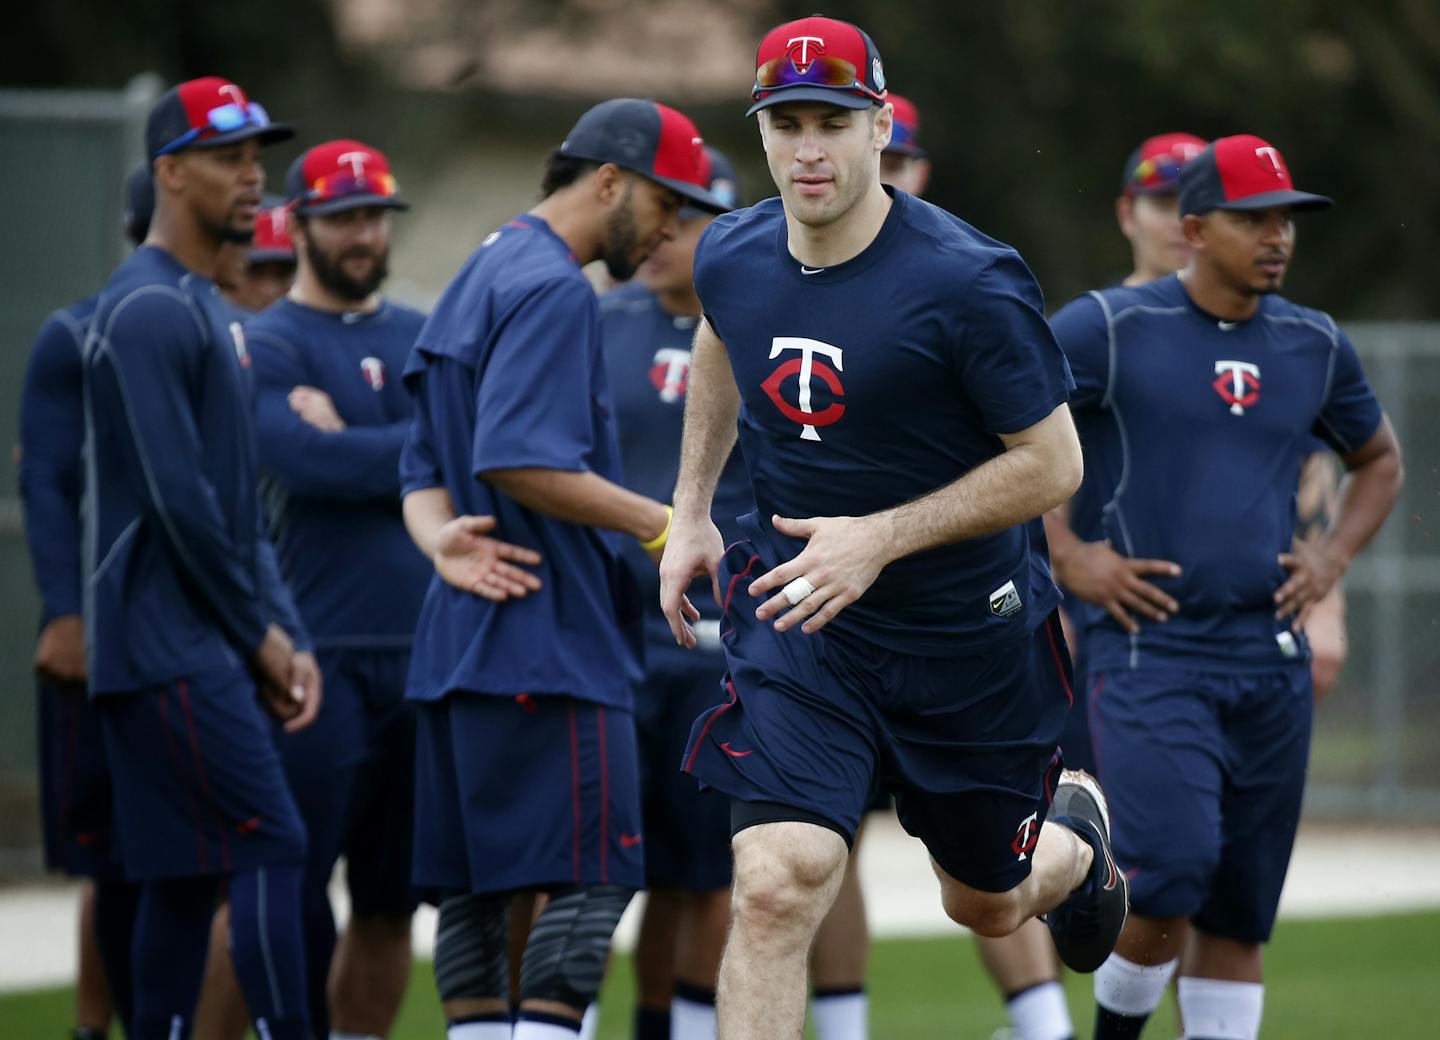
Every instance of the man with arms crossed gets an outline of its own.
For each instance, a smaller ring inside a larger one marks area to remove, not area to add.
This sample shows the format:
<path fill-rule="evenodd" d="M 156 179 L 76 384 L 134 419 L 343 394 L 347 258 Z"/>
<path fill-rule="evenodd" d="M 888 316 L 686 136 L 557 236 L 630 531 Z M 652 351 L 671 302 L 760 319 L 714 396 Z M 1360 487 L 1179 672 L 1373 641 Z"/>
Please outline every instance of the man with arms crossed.
<path fill-rule="evenodd" d="M 418 412 L 401 461 L 405 519 L 418 546 L 431 557 L 455 525 L 493 515 L 503 536 L 531 549 L 540 573 L 431 582 L 417 630 L 406 694 L 418 707 L 415 882 L 441 895 L 434 969 L 452 1040 L 509 1040 L 511 1027 L 506 964 L 506 909 L 512 892 L 543 889 L 551 896 L 530 932 L 521 973 L 521 1006 L 514 1040 L 563 1040 L 574 1035 L 600 983 L 613 930 L 633 891 L 644 884 L 631 686 L 639 679 L 640 607 L 636 582 L 620 552 L 623 537 L 636 537 L 652 553 L 663 545 L 670 526 L 667 506 L 623 489 L 594 294 L 580 267 L 601 258 L 617 281 L 627 279 L 660 242 L 675 235 L 682 198 L 719 210 L 708 192 L 704 144 L 688 117 L 655 102 L 618 98 L 590 109 L 547 162 L 540 203 L 490 234 L 457 274 L 423 328 L 405 372 Z M 529 591 L 517 601 L 497 603 L 482 599 Z"/>
<path fill-rule="evenodd" d="M 1299 816 L 1312 718 L 1312 682 L 1302 625 L 1390 512 L 1402 482 L 1399 448 L 1348 339 L 1328 315 L 1294 305 L 1278 295 L 1294 246 L 1293 210 L 1328 207 L 1330 199 L 1295 190 L 1279 152 L 1257 136 L 1239 135 L 1215 141 L 1180 170 L 1180 209 L 1191 258 L 1180 275 L 1091 293 L 1067 305 L 1052 322 L 1077 377 L 1076 408 L 1103 421 L 1085 447 L 1108 553 L 1150 563 L 1140 590 L 1115 609 L 1085 611 L 1095 755 L 1115 808 L 1115 856 L 1132 878 L 1136 912 L 1095 980 L 1098 1040 L 1138 1038 L 1191 936 L 1178 997 L 1187 1036 L 1207 1040 L 1252 1040 L 1259 1032 L 1263 999 L 1261 951 L 1271 932 Z M 1319 542 L 1295 542 L 1295 487 L 1313 435 L 1341 454 L 1350 475 L 1334 524 Z M 1057 560 L 1077 552 L 1075 534 L 1056 529 Z"/>
<path fill-rule="evenodd" d="M 260 144 L 290 136 L 234 83 L 210 76 L 183 83 L 164 94 L 148 114 L 145 136 L 158 201 L 147 240 L 112 276 L 101 295 L 85 350 L 86 463 L 85 577 L 89 688 L 99 711 L 112 771 L 119 851 L 128 877 L 142 884 L 133 942 L 133 1038 L 186 1036 L 205 966 L 210 924 L 222 883 L 229 891 L 234 962 L 257 1032 L 281 1040 L 308 1036 L 298 898 L 306 835 L 284 778 L 264 708 L 298 730 L 319 710 L 320 680 L 313 656 L 296 650 L 305 637 L 263 531 L 256 495 L 256 451 L 250 415 L 250 360 L 242 331 L 210 281 L 222 244 L 251 238 L 264 180 Z"/>
<path fill-rule="evenodd" d="M 949 916 L 987 935 L 1004 935 L 1044 912 L 1067 963 L 1090 971 L 1105 959 L 1124 920 L 1126 885 L 1110 859 L 1102 795 L 1089 777 L 1060 776 L 1055 744 L 1068 707 L 1068 667 L 1039 515 L 1070 496 L 1081 479 L 1080 453 L 1068 412 L 1069 372 L 1041 314 L 1039 289 L 1017 254 L 942 211 L 879 184 L 879 158 L 892 130 L 880 59 L 867 35 L 850 24 L 814 16 L 773 29 L 760 44 L 754 99 L 769 165 L 782 197 L 715 220 L 696 254 L 696 283 L 706 316 L 697 332 L 672 536 L 662 567 L 662 600 L 677 640 L 692 646 L 698 612 L 683 593 L 695 573 L 717 573 L 730 700 L 696 720 L 686 769 L 733 798 L 734 921 L 719 980 L 721 1037 L 800 1037 L 803 1026 L 807 952 L 844 874 L 848 844 L 876 783 L 895 792 L 900 820 L 930 850 Z M 734 441 L 737 413 L 758 508 L 741 522 L 750 539 L 726 552 L 710 517 L 710 492 Z"/>

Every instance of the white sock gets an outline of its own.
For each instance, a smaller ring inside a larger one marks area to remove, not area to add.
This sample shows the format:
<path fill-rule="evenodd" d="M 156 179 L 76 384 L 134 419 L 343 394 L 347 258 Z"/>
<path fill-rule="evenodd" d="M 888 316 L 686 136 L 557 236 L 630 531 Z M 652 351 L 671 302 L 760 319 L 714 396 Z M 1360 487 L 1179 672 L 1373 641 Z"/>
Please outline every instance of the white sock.
<path fill-rule="evenodd" d="M 582 1019 L 579 1036 L 579 1040 L 595 1040 L 598 1027 L 599 1016 L 598 1001 L 589 1004 Z"/>
<path fill-rule="evenodd" d="M 868 1040 L 868 998 L 862 990 L 842 993 L 812 996 L 810 1009 L 817 1036 L 820 1040 Z"/>
<path fill-rule="evenodd" d="M 514 1025 L 513 1040 L 577 1040 L 579 1023 L 572 1027 L 545 1021 L 536 1021 L 522 1018 Z"/>
<path fill-rule="evenodd" d="M 446 1040 L 511 1040 L 513 1026 L 507 1021 L 490 1021 L 470 1021 L 447 1024 Z"/>
<path fill-rule="evenodd" d="M 671 1010 L 671 1040 L 715 1040 L 717 1033 L 717 1020 L 716 1009 L 713 1003 L 693 1000 L 676 994 L 672 997 Z"/>
<path fill-rule="evenodd" d="M 1158 1007 L 1166 988 L 1178 965 L 1178 958 L 1159 965 L 1147 966 L 1136 964 L 1113 952 L 1094 974 L 1094 997 L 1100 1006 L 1114 1013 L 1131 1017 L 1149 1015 Z"/>
<path fill-rule="evenodd" d="M 1014 1031 L 1014 1040 L 1069 1040 L 1074 1033 L 1063 989 L 1057 980 L 1036 985 L 1021 992 L 1006 1003 Z"/>
<path fill-rule="evenodd" d="M 361 1034 L 357 1033 L 332 1030 L 329 1036 L 329 1040 L 383 1040 L 383 1038 L 374 1034 Z"/>
<path fill-rule="evenodd" d="M 1186 1037 L 1203 1038 L 1207 1040 L 1254 1040 L 1258 1037 L 1263 1008 L 1264 984 L 1217 980 L 1194 977 L 1181 977 L 1178 984 L 1180 1009 Z"/>

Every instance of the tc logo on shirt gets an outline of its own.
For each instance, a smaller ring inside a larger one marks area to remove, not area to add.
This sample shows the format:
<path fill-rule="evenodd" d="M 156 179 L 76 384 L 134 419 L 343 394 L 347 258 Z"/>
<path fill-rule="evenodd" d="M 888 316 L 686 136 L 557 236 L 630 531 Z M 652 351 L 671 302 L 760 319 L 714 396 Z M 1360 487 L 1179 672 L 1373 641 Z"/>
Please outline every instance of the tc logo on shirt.
<path fill-rule="evenodd" d="M 1257 365 L 1240 361 L 1222 360 L 1215 363 L 1216 378 L 1212 384 L 1213 388 L 1228 405 L 1231 413 L 1243 417 L 1246 408 L 1254 407 L 1260 396 L 1260 371 Z"/>
<path fill-rule="evenodd" d="M 668 404 L 681 400 L 687 389 L 691 358 L 691 353 L 688 349 L 674 348 L 661 348 L 655 353 L 649 375 L 651 382 L 659 392 L 660 399 Z"/>
<path fill-rule="evenodd" d="M 846 396 L 838 371 L 843 371 L 842 348 L 811 339 L 799 337 L 774 337 L 769 357 L 772 361 L 787 351 L 799 351 L 800 357 L 791 357 L 778 366 L 762 384 L 762 389 L 786 418 L 801 425 L 801 439 L 821 441 L 818 428 L 837 423 L 845 412 L 845 406 L 836 400 L 817 412 L 812 407 L 812 378 L 819 378 L 834 399 Z M 798 374 L 798 393 L 796 405 L 790 404 L 781 393 L 786 380 Z M 834 368 L 822 360 L 817 360 L 817 354 L 834 363 Z"/>
<path fill-rule="evenodd" d="M 360 365 L 362 374 L 373 390 L 377 392 L 382 390 L 386 382 L 386 370 L 383 361 L 373 356 L 367 356 L 361 360 Z"/>

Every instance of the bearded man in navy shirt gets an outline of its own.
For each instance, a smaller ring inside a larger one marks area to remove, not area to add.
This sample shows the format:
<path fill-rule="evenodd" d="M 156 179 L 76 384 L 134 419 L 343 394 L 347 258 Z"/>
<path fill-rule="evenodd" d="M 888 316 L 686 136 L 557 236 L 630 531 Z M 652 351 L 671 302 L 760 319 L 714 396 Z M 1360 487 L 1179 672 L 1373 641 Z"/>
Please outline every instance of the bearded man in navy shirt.
<path fill-rule="evenodd" d="M 700 242 L 694 274 L 705 315 L 695 340 L 673 531 L 661 568 L 662 601 L 677 640 L 693 647 L 698 612 L 684 593 L 696 573 L 718 574 L 729 700 L 697 719 L 684 765 L 704 782 L 731 796 L 735 869 L 734 922 L 721 969 L 718 1003 L 721 1037 L 799 1037 L 803 1028 L 807 948 L 843 877 L 848 844 L 877 784 L 895 793 L 900 821 L 932 854 L 948 915 L 985 935 L 1004 935 L 1043 912 L 1066 962 L 1092 971 L 1109 952 L 1125 916 L 1125 883 L 1110 861 L 1103 797 L 1090 777 L 1060 773 L 1056 744 L 1069 704 L 1069 673 L 1039 516 L 1071 495 L 1081 478 L 1080 448 L 1067 409 L 1070 373 L 1042 315 L 1039 288 L 1017 253 L 935 207 L 880 183 L 879 160 L 893 129 L 881 61 L 870 38 L 853 25 L 817 16 L 778 26 L 759 45 L 754 95 L 765 152 L 781 197 L 716 219 Z M 748 540 L 726 550 L 709 513 L 715 481 L 736 437 L 736 417 L 758 509 L 740 520 Z"/>
<path fill-rule="evenodd" d="M 1112 956 L 1096 975 L 1097 1039 L 1138 1038 L 1189 940 L 1178 989 L 1186 1036 L 1248 1040 L 1258 1035 L 1263 1002 L 1262 947 L 1270 936 L 1299 817 L 1314 704 L 1304 621 L 1383 522 L 1400 492 L 1402 473 L 1399 447 L 1346 335 L 1329 316 L 1278 296 L 1294 249 L 1293 211 L 1329 207 L 1329 198 L 1295 190 L 1281 153 L 1261 138 L 1237 134 L 1212 143 L 1180 170 L 1180 208 L 1191 257 L 1184 271 L 1141 285 L 1088 293 L 1058 312 L 1052 323 L 1076 375 L 1076 405 L 1091 422 L 1085 457 L 1105 541 L 1088 545 L 1091 554 L 1164 562 L 1148 578 L 1151 603 L 1138 622 L 1112 602 L 1084 612 L 1095 757 L 1115 809 L 1115 857 L 1131 876 L 1135 910 Z M 1350 476 L 1332 527 L 1318 542 L 1294 539 L 1299 471 L 1317 436 L 1344 461 Z"/>

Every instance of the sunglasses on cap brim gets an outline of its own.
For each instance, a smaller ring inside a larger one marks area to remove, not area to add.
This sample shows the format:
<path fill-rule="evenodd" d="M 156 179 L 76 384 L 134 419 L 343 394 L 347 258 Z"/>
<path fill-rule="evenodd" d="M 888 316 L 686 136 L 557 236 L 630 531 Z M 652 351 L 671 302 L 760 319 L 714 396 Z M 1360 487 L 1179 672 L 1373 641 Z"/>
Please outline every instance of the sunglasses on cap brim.
<path fill-rule="evenodd" d="M 764 94 L 801 86 L 820 86 L 859 92 L 879 104 L 885 104 L 885 97 L 870 88 L 859 78 L 855 66 L 842 58 L 823 55 L 815 57 L 801 71 L 787 54 L 764 63 L 757 69 L 755 84 L 752 90 L 752 98 L 758 100 Z"/>
<path fill-rule="evenodd" d="M 358 194 L 365 194 L 388 198 L 394 197 L 398 190 L 395 178 L 390 173 L 380 172 L 358 176 L 348 172 L 322 176 L 316 180 L 303 197 L 303 204 L 318 204 Z"/>
<path fill-rule="evenodd" d="M 270 120 L 265 109 L 258 102 L 249 102 L 244 105 L 232 102 L 212 109 L 206 113 L 207 122 L 184 133 L 157 151 L 156 156 L 171 154 L 195 143 L 207 132 L 227 133 L 250 126 L 261 128 L 270 126 Z"/>

